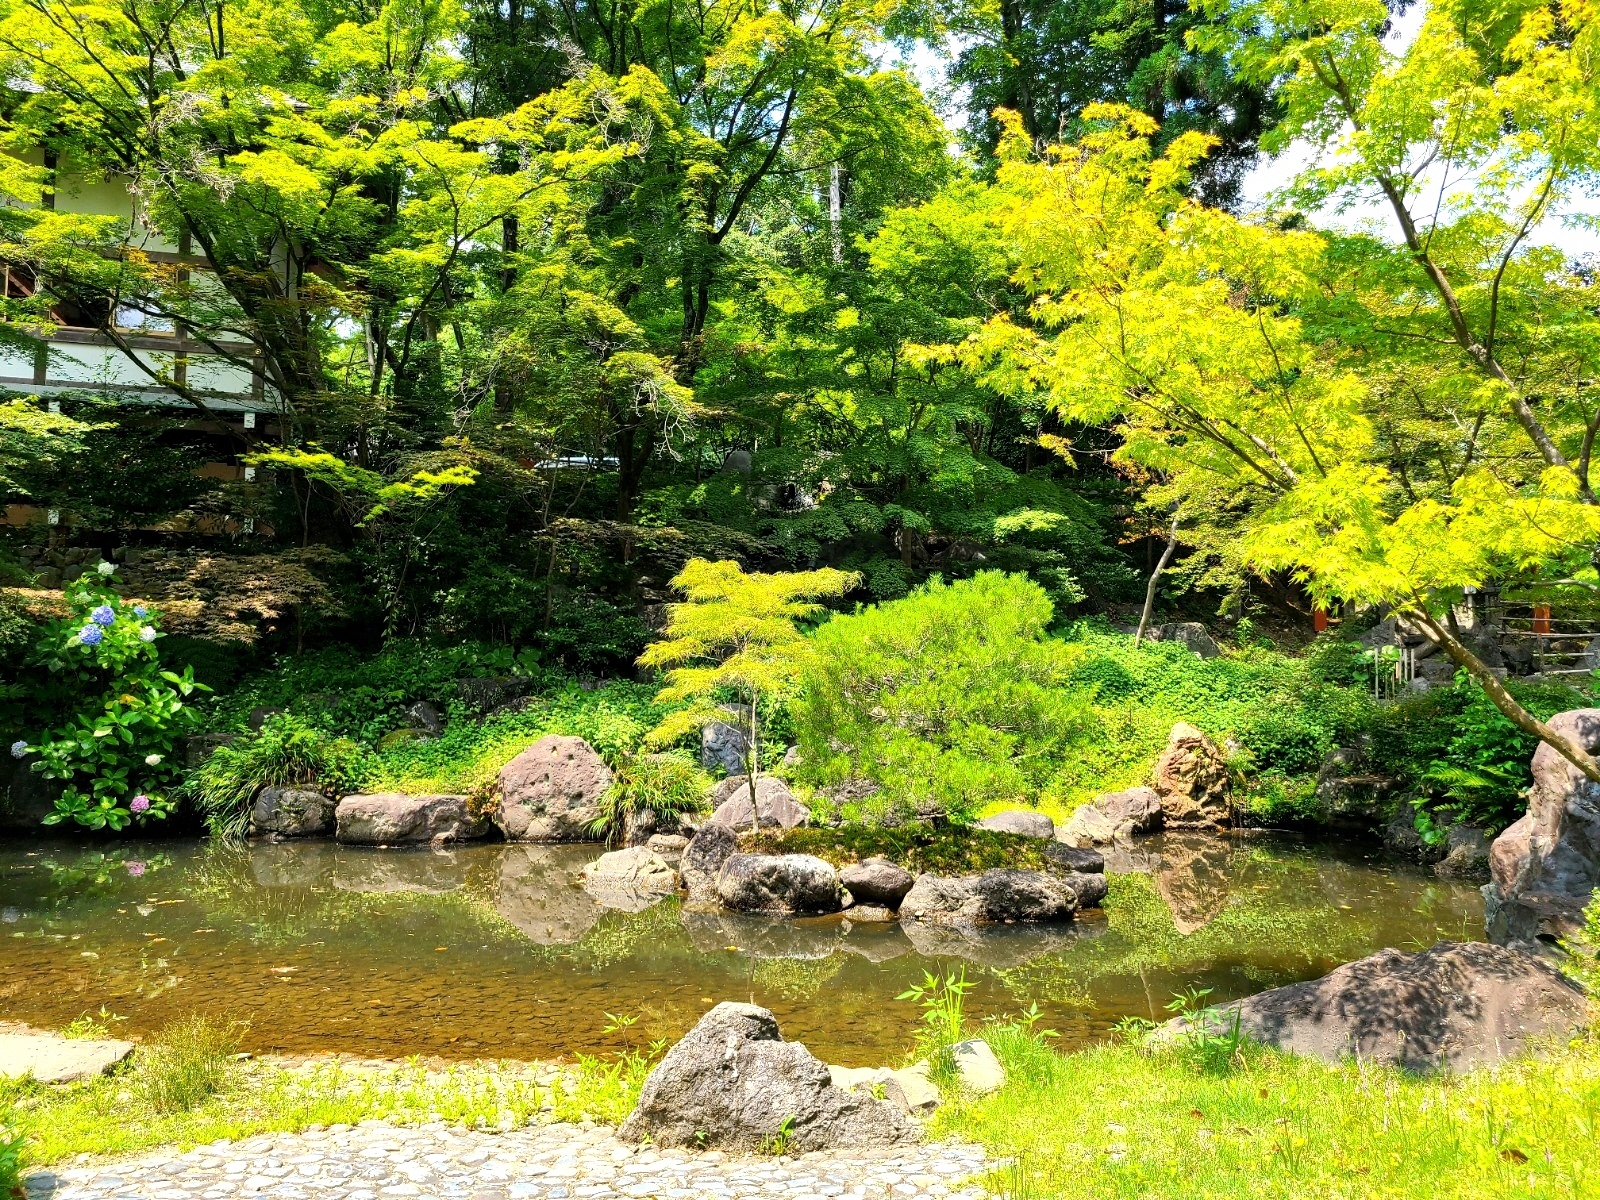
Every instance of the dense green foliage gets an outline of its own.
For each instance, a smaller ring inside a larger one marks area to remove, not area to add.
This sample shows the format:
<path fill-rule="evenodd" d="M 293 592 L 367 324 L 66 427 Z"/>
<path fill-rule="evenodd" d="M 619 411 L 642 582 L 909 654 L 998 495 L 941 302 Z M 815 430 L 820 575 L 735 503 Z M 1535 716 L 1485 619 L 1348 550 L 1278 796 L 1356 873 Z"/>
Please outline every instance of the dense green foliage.
<path fill-rule="evenodd" d="M 180 776 L 179 752 L 182 738 L 199 725 L 200 717 L 187 701 L 199 689 L 188 667 L 181 675 L 161 666 L 159 616 L 141 606 L 127 605 L 107 584 L 110 570 L 86 575 L 67 589 L 68 615 L 45 626 L 31 664 L 44 677 L 34 690 L 45 697 L 35 715 L 63 709 L 67 717 L 59 727 L 37 731 L 32 742 L 18 741 L 10 750 L 17 759 L 36 753 L 38 761 L 29 767 L 64 785 L 55 810 L 45 821 L 52 824 L 70 820 L 92 829 L 121 829 L 134 822 L 164 818 L 175 806 L 171 791 Z"/>
<path fill-rule="evenodd" d="M 824 784 L 866 778 L 881 789 L 858 803 L 871 816 L 904 818 L 926 810 L 966 823 L 987 805 L 1027 801 L 1059 765 L 1072 738 L 1085 727 L 1091 691 L 1069 686 L 1080 656 L 1074 648 L 1046 634 L 1054 613 L 1043 588 L 1023 577 L 985 572 L 948 586 L 936 580 L 906 598 L 833 619 L 817 632 L 797 721 L 806 773 Z"/>
<path fill-rule="evenodd" d="M 841 867 L 875 856 L 884 857 L 914 873 L 929 872 L 940 875 L 964 875 L 1002 868 L 1036 870 L 1060 869 L 1047 854 L 1048 844 L 1038 839 L 987 830 L 913 821 L 890 825 L 867 822 L 849 822 L 833 828 L 801 828 L 745 834 L 742 839 L 755 853 L 810 854 Z"/>
<path fill-rule="evenodd" d="M 361 771 L 360 747 L 348 739 L 332 737 L 287 712 L 269 717 L 258 731 L 238 735 L 230 743 L 218 745 L 186 779 L 180 793 L 194 804 L 213 836 L 239 837 L 248 831 L 250 805 L 261 788 L 296 786 L 326 791 L 334 796 L 354 790 Z"/>

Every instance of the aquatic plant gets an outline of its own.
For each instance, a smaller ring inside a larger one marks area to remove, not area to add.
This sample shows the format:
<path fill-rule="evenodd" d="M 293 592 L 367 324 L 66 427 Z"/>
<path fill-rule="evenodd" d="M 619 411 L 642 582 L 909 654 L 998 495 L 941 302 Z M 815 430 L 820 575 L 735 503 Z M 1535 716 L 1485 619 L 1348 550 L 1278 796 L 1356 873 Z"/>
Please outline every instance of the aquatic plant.
<path fill-rule="evenodd" d="M 621 834 L 630 816 L 652 814 L 660 824 L 673 823 L 681 814 L 703 810 L 712 781 L 685 753 L 666 752 L 631 756 L 617 770 L 612 786 L 604 793 L 599 804 L 600 814 L 591 825 L 591 832 L 611 840 Z"/>

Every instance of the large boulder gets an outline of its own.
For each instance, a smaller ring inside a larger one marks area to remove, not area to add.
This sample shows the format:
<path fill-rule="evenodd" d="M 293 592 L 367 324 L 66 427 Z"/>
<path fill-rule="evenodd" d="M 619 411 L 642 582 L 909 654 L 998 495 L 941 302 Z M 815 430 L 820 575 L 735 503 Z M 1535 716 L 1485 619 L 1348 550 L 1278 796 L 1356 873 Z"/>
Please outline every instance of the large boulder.
<path fill-rule="evenodd" d="M 324 836 L 334 828 L 335 802 L 320 792 L 303 789 L 264 787 L 257 793 L 250 814 L 250 834 L 257 837 L 266 836 L 285 838 Z"/>
<path fill-rule="evenodd" d="M 1159 757 L 1154 772 L 1153 786 L 1160 799 L 1164 825 L 1169 827 L 1214 829 L 1227 826 L 1231 821 L 1231 781 L 1228 766 L 1219 749 L 1202 731 L 1183 721 L 1173 726 L 1166 746 Z"/>
<path fill-rule="evenodd" d="M 689 903 L 693 905 L 708 905 L 717 903 L 717 880 L 726 861 L 737 852 L 737 835 L 730 826 L 711 822 L 699 828 L 684 850 L 678 866 Z"/>
<path fill-rule="evenodd" d="M 501 800 L 495 822 L 510 841 L 557 842 L 597 840 L 593 827 L 601 815 L 600 801 L 613 782 L 612 772 L 589 744 L 577 736 L 546 735 L 503 767 L 499 776 Z"/>
<path fill-rule="evenodd" d="M 987 830 L 1037 838 L 1054 838 L 1056 834 L 1053 820 L 1045 814 L 1029 810 L 1009 810 L 981 819 L 976 823 L 978 828 Z"/>
<path fill-rule="evenodd" d="M 878 906 L 896 911 L 916 881 L 909 872 L 884 858 L 875 857 L 845 867 L 840 873 L 840 880 L 858 905 Z"/>
<path fill-rule="evenodd" d="M 1469 825 L 1459 824 L 1448 830 L 1444 856 L 1434 867 L 1435 874 L 1445 878 L 1468 879 L 1489 879 L 1491 842 L 1482 830 Z"/>
<path fill-rule="evenodd" d="M 469 813 L 468 797 L 460 795 L 406 795 L 395 792 L 346 796 L 338 804 L 335 814 L 337 840 L 347 844 L 395 844 L 470 840 L 485 837 L 489 830 L 489 821 Z"/>
<path fill-rule="evenodd" d="M 1546 743 L 1534 752 L 1527 813 L 1496 838 L 1490 850 L 1491 884 L 1485 889 L 1488 938 L 1493 942 L 1533 949 L 1568 936 L 1582 927 L 1582 911 L 1600 882 L 1600 789 Z M 1580 709 L 1556 714 L 1548 723 L 1552 729 L 1578 743 L 1592 755 L 1600 751 L 1600 709 Z"/>
<path fill-rule="evenodd" d="M 809 810 L 794 799 L 786 784 L 775 776 L 761 775 L 756 779 L 756 809 L 761 827 L 790 829 L 806 824 L 811 816 Z M 709 820 L 743 831 L 755 828 L 747 776 L 737 775 L 723 780 L 712 793 L 713 813 Z"/>
<path fill-rule="evenodd" d="M 1396 1066 L 1415 1071 L 1442 1069 L 1458 1071 L 1519 1055 L 1541 1038 L 1565 1038 L 1588 1019 L 1584 993 L 1542 959 L 1520 951 L 1484 943 L 1443 943 L 1417 954 L 1388 949 L 1341 967 L 1319 979 L 1277 988 L 1211 1011 L 1205 1020 L 1214 1028 L 1226 1028 L 1237 1012 L 1241 1030 L 1255 1040 L 1281 1049 L 1334 1061 L 1355 1056 L 1365 1063 Z"/>
<path fill-rule="evenodd" d="M 1068 845 L 1083 847 L 1126 841 L 1137 835 L 1155 832 L 1161 826 L 1163 815 L 1161 797 L 1150 787 L 1136 787 L 1122 791 L 1103 794 L 1077 809 L 1058 837 Z"/>
<path fill-rule="evenodd" d="M 42 1084 L 64 1084 L 92 1079 L 104 1074 L 125 1059 L 135 1048 L 133 1042 L 110 1039 L 70 1039 L 56 1034 L 24 1030 L 0 1032 L 0 1078 L 30 1078 Z"/>
<path fill-rule="evenodd" d="M 802 854 L 769 855 L 757 854 L 734 854 L 725 861 L 718 878 L 717 895 L 726 907 L 736 912 L 793 914 L 798 913 L 832 913 L 843 907 L 844 892 L 834 868 L 822 859 Z"/>
<path fill-rule="evenodd" d="M 584 889 L 606 907 L 639 912 L 664 897 L 678 891 L 678 873 L 662 858 L 647 847 L 641 845 L 610 852 L 587 864 L 581 873 Z"/>
<path fill-rule="evenodd" d="M 998 922 L 1047 922 L 1071 919 L 1077 908 L 1077 894 L 1062 878 L 1049 873 L 1010 869 L 995 869 L 984 873 L 976 879 L 975 893 L 980 899 L 986 920 Z"/>
<path fill-rule="evenodd" d="M 782 1132 L 793 1152 L 883 1146 L 913 1142 L 920 1138 L 920 1126 L 894 1104 L 861 1092 L 846 1092 L 833 1086 L 829 1069 L 801 1044 L 783 1041 L 772 1012 L 752 1005 L 725 1002 L 717 1005 L 669 1052 L 647 1078 L 635 1110 L 618 1132 L 623 1140 L 639 1142 L 647 1138 L 658 1148 L 686 1146 L 744 1152 L 766 1149 Z"/>
<path fill-rule="evenodd" d="M 943 925 L 964 925 L 1018 922 L 1053 922 L 1071 920 L 1078 908 L 1089 906 L 1080 902 L 1080 893 L 1097 905 L 1104 898 L 1106 883 L 1104 875 L 1072 874 L 1005 869 L 996 869 L 972 877 L 942 877 L 929 874 L 920 875 L 900 906 L 901 916 L 910 920 Z"/>

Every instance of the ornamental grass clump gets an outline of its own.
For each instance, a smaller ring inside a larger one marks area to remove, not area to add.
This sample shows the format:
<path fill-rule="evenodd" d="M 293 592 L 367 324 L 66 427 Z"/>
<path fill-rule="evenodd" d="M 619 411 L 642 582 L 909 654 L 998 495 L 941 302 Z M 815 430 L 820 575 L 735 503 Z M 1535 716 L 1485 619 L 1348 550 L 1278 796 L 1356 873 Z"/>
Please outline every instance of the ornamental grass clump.
<path fill-rule="evenodd" d="M 10 749 L 18 760 L 36 754 L 32 769 L 64 785 L 46 825 L 70 820 L 87 828 L 120 830 L 133 823 L 165 818 L 173 809 L 181 764 L 177 746 L 199 723 L 189 698 L 208 689 L 194 681 L 191 667 L 179 674 L 163 668 L 157 643 L 161 636 L 158 615 L 142 605 L 128 606 L 110 587 L 116 568 L 103 561 L 95 572 L 71 583 L 64 594 L 71 615 L 48 624 L 29 661 L 44 676 L 38 687 L 46 708 L 53 699 L 70 715 L 64 723 L 40 735 L 36 742 L 18 741 Z"/>
<path fill-rule="evenodd" d="M 712 779 L 685 755 L 676 752 L 634 755 L 620 767 L 613 783 L 599 801 L 600 814 L 591 825 L 591 832 L 610 840 L 621 834 L 630 816 L 652 814 L 660 825 L 670 824 L 683 814 L 703 810 Z"/>
<path fill-rule="evenodd" d="M 269 718 L 258 732 L 241 735 L 233 743 L 217 747 L 185 783 L 181 794 L 195 804 L 213 836 L 242 837 L 248 830 L 251 805 L 257 793 L 264 787 L 301 787 L 333 794 L 356 787 L 364 757 L 356 742 L 328 735 L 287 712 Z"/>
<path fill-rule="evenodd" d="M 202 1013 L 171 1021 L 140 1054 L 136 1076 L 138 1093 L 154 1109 L 163 1113 L 186 1112 L 227 1088 L 238 1050 L 242 1026 L 232 1022 L 219 1022 Z"/>

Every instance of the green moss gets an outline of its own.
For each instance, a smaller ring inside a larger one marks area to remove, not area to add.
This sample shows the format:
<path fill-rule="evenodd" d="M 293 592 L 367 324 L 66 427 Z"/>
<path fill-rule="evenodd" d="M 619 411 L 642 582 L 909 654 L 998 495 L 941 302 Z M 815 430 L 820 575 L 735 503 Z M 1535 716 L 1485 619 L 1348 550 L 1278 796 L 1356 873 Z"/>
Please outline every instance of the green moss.
<path fill-rule="evenodd" d="M 916 874 L 965 875 L 1000 868 L 1043 870 L 1053 867 L 1045 852 L 1051 843 L 1041 839 L 968 827 L 910 823 L 893 828 L 853 822 L 836 828 L 801 828 L 785 831 L 772 830 L 741 835 L 741 846 L 753 853 L 814 855 L 838 867 L 880 855 Z"/>

